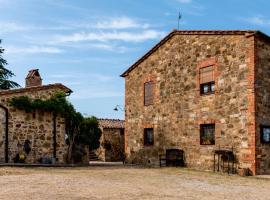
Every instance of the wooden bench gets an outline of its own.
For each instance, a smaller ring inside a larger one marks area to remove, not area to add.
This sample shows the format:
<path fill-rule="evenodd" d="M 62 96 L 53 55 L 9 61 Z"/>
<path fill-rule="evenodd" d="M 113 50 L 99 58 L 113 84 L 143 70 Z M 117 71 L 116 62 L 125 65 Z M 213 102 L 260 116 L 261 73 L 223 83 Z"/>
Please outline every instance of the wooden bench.
<path fill-rule="evenodd" d="M 184 165 L 184 151 L 180 149 L 166 149 L 166 154 L 162 155 L 159 156 L 160 166 L 160 167 L 165 166 L 173 166 L 177 167 L 179 166 L 183 167 Z"/>

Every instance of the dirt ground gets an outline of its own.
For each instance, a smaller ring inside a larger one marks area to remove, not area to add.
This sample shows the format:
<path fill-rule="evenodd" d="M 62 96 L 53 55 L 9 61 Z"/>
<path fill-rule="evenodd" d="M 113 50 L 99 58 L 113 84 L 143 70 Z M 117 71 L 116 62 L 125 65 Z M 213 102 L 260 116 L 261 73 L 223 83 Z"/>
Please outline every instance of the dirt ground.
<path fill-rule="evenodd" d="M 270 179 L 257 178 L 251 177 L 244 178 L 237 176 L 231 176 L 190 170 L 178 168 L 166 168 L 158 169 L 126 167 L 95 167 L 76 168 L 7 168 L 9 167 L 0 168 L 0 199 L 7 199 L 11 200 L 16 199 L 84 199 L 149 199 L 206 200 L 214 200 L 218 199 L 223 200 L 270 200 Z"/>

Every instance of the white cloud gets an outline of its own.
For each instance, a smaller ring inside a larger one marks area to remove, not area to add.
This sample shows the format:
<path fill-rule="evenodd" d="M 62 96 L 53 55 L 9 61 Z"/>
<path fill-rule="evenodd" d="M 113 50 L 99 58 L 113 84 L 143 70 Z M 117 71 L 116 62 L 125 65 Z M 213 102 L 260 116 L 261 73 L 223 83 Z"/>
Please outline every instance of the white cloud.
<path fill-rule="evenodd" d="M 90 90 L 80 90 L 73 94 L 72 95 L 70 98 L 73 99 L 87 99 L 98 98 L 102 98 L 119 97 L 123 97 L 124 95 L 123 93 L 114 91 L 98 90 L 88 89 Z"/>
<path fill-rule="evenodd" d="M 134 33 L 130 32 L 120 32 L 116 31 L 110 32 L 103 32 L 99 33 L 95 32 L 86 33 L 84 32 L 72 34 L 73 35 L 68 35 L 64 36 L 64 35 L 56 37 L 56 41 L 53 42 L 56 43 L 74 42 L 91 41 L 97 41 L 104 42 L 116 40 L 118 41 L 133 42 L 140 42 L 151 39 L 156 39 L 162 37 L 165 33 L 154 30 L 144 30 L 146 31 Z"/>
<path fill-rule="evenodd" d="M 177 0 L 177 2 L 182 3 L 189 4 L 187 3 L 192 3 L 192 0 Z"/>
<path fill-rule="evenodd" d="M 124 53 L 131 49 L 132 48 L 125 47 L 118 44 L 106 43 L 102 42 L 92 43 L 94 42 L 91 42 L 87 43 L 71 43 L 59 44 L 64 48 L 78 49 L 82 50 L 97 49 L 99 49 L 103 51 L 110 51 L 116 53 Z"/>
<path fill-rule="evenodd" d="M 270 20 L 265 18 L 266 17 L 260 16 L 254 16 L 256 17 L 251 17 L 244 20 L 252 24 L 263 26 L 270 26 Z"/>
<path fill-rule="evenodd" d="M 50 78 L 61 79 L 70 78 L 74 78 L 79 77 L 73 73 L 66 74 L 62 73 L 64 74 L 54 74 L 50 75 Z"/>
<path fill-rule="evenodd" d="M 14 22 L 0 22 L 0 33 L 8 33 L 12 32 L 25 31 L 29 29 L 27 26 L 23 26 Z"/>
<path fill-rule="evenodd" d="M 82 80 L 84 80 L 84 82 L 94 81 L 94 82 L 98 81 L 99 82 L 109 82 L 114 80 L 115 78 L 114 76 L 110 76 L 102 74 L 96 73 L 89 73 L 91 74 L 76 72 L 69 72 L 67 73 L 57 74 L 53 74 L 49 76 L 49 79 L 54 82 L 56 81 L 67 80 L 65 79 L 72 80 L 77 80 L 77 82 L 79 78 L 80 82 Z"/>
<path fill-rule="evenodd" d="M 143 29 L 149 28 L 149 24 L 142 24 L 138 22 L 131 18 L 127 17 L 119 17 L 121 18 L 116 18 L 109 21 L 102 21 L 97 23 L 94 27 L 100 29 L 120 29 L 137 28 L 145 28 Z"/>
<path fill-rule="evenodd" d="M 61 49 L 53 47 L 34 46 L 26 47 L 18 47 L 12 46 L 9 46 L 5 47 L 7 53 L 10 54 L 16 54 L 20 53 L 25 54 L 34 54 L 41 53 L 56 54 L 64 52 Z"/>

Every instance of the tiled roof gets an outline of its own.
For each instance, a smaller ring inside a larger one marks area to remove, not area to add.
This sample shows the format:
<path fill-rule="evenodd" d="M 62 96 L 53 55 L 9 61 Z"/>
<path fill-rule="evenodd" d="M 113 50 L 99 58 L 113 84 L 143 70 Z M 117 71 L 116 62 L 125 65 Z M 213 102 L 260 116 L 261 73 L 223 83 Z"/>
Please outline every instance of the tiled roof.
<path fill-rule="evenodd" d="M 0 96 L 3 95 L 19 93 L 22 93 L 32 91 L 37 91 L 49 89 L 59 89 L 65 92 L 66 93 L 71 93 L 72 91 L 72 90 L 65 86 L 60 83 L 55 83 L 57 84 L 53 84 L 38 86 L 29 87 L 25 88 L 21 88 L 5 90 L 0 90 Z"/>
<path fill-rule="evenodd" d="M 124 123 L 125 121 L 124 120 L 114 119 L 98 119 L 98 121 L 101 127 L 104 128 L 125 128 L 125 123 Z"/>
<path fill-rule="evenodd" d="M 135 68 L 147 58 L 161 46 L 166 42 L 172 37 L 175 35 L 247 35 L 245 36 L 259 35 L 268 40 L 269 41 L 270 41 L 270 37 L 267 35 L 257 30 L 174 30 L 171 32 L 166 36 L 157 44 L 151 49 L 143 56 L 127 69 L 121 76 L 121 77 L 125 77 Z"/>

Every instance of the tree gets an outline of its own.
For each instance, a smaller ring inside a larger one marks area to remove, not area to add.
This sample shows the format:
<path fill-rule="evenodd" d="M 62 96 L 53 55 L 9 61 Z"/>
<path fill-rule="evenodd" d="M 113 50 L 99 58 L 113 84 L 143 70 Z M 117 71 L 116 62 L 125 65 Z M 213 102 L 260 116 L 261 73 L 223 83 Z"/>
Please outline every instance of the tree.
<path fill-rule="evenodd" d="M 78 142 L 81 144 L 87 145 L 89 146 L 89 150 L 94 150 L 98 148 L 99 148 L 100 144 L 101 130 L 100 130 L 98 121 L 96 117 L 91 117 L 89 118 L 85 118 L 81 124 L 80 125 L 80 130 L 78 136 Z"/>
<path fill-rule="evenodd" d="M 14 73 L 6 68 L 4 67 L 8 64 L 7 62 L 2 56 L 3 52 L 4 54 L 4 50 L 0 45 L 0 89 L 5 90 L 13 88 L 19 87 L 21 86 L 17 83 L 13 81 L 12 81 L 8 79 L 14 76 Z M 0 39 L 0 43 L 1 45 L 1 41 Z"/>
<path fill-rule="evenodd" d="M 77 113 L 76 116 L 71 118 L 71 120 L 68 120 L 67 124 L 69 127 L 70 132 L 68 134 L 68 143 L 69 145 L 67 158 L 67 162 L 78 163 L 84 162 L 83 159 L 84 156 L 88 155 L 87 151 L 95 150 L 95 149 L 99 148 L 100 144 L 101 131 L 99 127 L 98 121 L 96 117 L 84 118 L 83 117 L 80 113 Z M 86 146 L 88 146 L 88 150 L 85 149 Z"/>

